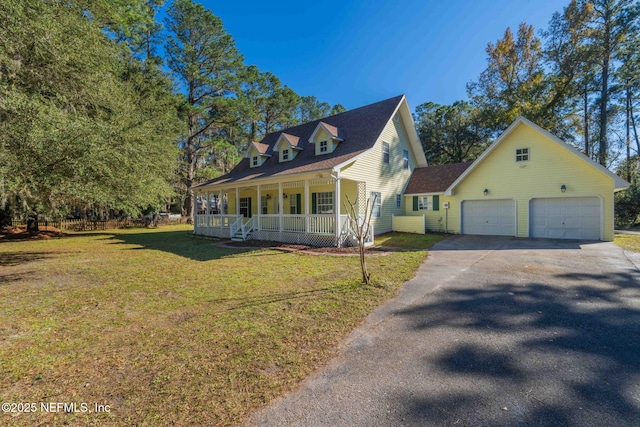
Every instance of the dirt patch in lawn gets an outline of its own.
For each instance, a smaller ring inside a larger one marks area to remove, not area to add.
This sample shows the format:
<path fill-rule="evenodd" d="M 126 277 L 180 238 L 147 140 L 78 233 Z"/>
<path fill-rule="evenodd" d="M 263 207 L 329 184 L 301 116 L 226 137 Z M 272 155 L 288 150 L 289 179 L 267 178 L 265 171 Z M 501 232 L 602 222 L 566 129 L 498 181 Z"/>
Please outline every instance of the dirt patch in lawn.
<path fill-rule="evenodd" d="M 16 227 L 10 227 L 0 228 L 0 240 L 35 240 L 42 239 L 59 238 L 68 235 L 57 228 L 49 226 L 43 227 L 42 226 L 38 232 L 27 232 L 26 226 L 20 226 Z"/>

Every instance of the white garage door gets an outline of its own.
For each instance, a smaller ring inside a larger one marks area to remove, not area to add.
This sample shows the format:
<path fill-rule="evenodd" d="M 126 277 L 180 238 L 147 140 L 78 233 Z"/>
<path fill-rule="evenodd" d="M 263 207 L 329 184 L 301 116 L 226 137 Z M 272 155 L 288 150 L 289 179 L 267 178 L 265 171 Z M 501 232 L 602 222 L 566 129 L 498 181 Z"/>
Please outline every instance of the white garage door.
<path fill-rule="evenodd" d="M 598 240 L 601 236 L 601 215 L 600 200 L 596 197 L 578 197 L 574 198 L 539 198 L 530 200 L 530 237 L 536 237 L 570 239 L 577 239 Z"/>
<path fill-rule="evenodd" d="M 515 236 L 515 204 L 513 200 L 475 200 L 475 201 L 462 201 L 462 234 L 489 235 L 494 235 Z"/>

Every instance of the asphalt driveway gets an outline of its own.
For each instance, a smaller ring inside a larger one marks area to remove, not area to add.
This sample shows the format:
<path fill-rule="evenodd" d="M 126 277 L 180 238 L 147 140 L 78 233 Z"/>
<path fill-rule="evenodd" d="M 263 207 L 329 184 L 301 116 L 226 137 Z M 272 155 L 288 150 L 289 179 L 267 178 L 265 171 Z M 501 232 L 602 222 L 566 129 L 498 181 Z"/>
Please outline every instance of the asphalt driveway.
<path fill-rule="evenodd" d="M 612 243 L 455 236 L 436 245 L 414 279 L 406 283 L 398 298 L 377 310 L 346 340 L 339 357 L 303 383 L 297 392 L 286 395 L 252 417 L 247 425 L 352 426 L 640 426 L 640 270 L 640 257 L 625 252 Z"/>

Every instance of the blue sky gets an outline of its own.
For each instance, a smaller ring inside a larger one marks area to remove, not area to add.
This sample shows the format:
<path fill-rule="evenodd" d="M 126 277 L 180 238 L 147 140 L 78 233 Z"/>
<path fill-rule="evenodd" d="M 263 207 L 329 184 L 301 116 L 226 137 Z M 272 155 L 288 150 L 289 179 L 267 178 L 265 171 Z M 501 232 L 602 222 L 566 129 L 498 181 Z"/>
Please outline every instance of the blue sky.
<path fill-rule="evenodd" d="M 477 78 L 486 65 L 486 45 L 502 37 L 507 26 L 516 32 L 520 21 L 533 24 L 537 32 L 546 27 L 553 13 L 562 10 L 569 0 L 466 0 L 395 0 L 332 0 L 307 3 L 281 0 L 261 1 L 199 1 L 222 19 L 226 29 L 233 37 L 247 64 L 257 65 L 261 71 L 270 71 L 300 95 L 312 95 L 331 104 L 340 103 L 350 109 L 400 94 L 406 94 L 411 108 L 428 101 L 445 104 L 466 98 L 466 83 Z"/>

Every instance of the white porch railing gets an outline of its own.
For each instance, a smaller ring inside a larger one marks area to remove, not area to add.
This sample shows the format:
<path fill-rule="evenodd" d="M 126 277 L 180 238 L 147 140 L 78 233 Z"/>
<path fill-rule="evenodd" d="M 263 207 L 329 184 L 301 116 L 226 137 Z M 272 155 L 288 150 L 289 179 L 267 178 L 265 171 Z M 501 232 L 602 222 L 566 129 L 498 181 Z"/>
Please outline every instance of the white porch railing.
<path fill-rule="evenodd" d="M 335 236 L 336 230 L 336 216 L 332 214 L 286 215 L 274 215 L 255 215 L 251 218 L 247 219 L 239 215 L 196 215 L 196 233 L 212 234 L 219 237 L 241 235 L 245 240 L 250 232 L 257 231 L 313 235 L 328 237 Z M 347 215 L 340 215 L 340 235 L 337 240 L 345 244 L 354 234 L 350 227 Z M 371 226 L 369 234 L 365 240 L 368 245 L 373 244 L 373 226 Z M 229 230 L 221 234 L 223 230 Z"/>
<path fill-rule="evenodd" d="M 257 225 L 257 229 L 261 230 L 272 231 L 279 231 L 280 223 L 280 215 L 258 215 Z"/>
<path fill-rule="evenodd" d="M 254 225 L 254 221 L 255 217 L 251 217 L 248 221 L 244 222 L 241 226 L 243 240 L 246 240 L 247 237 L 250 232 L 253 231 Z"/>
<path fill-rule="evenodd" d="M 316 234 L 335 234 L 335 215 L 330 214 L 310 215 L 283 215 L 271 214 L 269 215 L 256 215 L 256 230 L 280 232 L 280 231 L 287 232 L 307 233 Z"/>
<path fill-rule="evenodd" d="M 244 220 L 244 216 L 238 216 L 236 221 L 231 224 L 229 228 L 230 228 L 230 236 L 234 236 L 239 230 L 242 230 Z"/>

